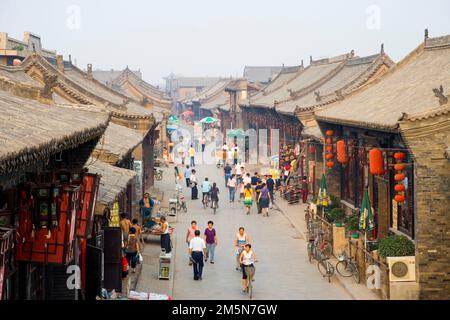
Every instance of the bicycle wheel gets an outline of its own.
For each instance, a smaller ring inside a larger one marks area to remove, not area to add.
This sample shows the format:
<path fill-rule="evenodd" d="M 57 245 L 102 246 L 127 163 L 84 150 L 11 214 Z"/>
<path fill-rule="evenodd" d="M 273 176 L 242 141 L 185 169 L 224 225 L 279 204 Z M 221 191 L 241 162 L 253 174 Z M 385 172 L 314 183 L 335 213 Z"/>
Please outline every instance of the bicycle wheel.
<path fill-rule="evenodd" d="M 312 249 L 313 250 L 312 246 L 312 242 L 310 242 L 312 241 L 308 242 L 307 247 L 308 259 L 311 264 L 313 257 Z"/>
<path fill-rule="evenodd" d="M 329 282 L 331 281 L 330 279 L 331 277 L 334 273 L 334 268 L 328 261 L 328 259 L 321 259 L 320 261 L 319 259 L 317 266 L 319 271 L 322 275 L 324 277 L 328 277 Z"/>
<path fill-rule="evenodd" d="M 356 265 L 352 262 L 351 264 L 353 269 L 353 277 L 356 283 L 359 284 L 360 282 L 360 274 L 358 269 Z"/>
<path fill-rule="evenodd" d="M 351 267 L 351 264 L 346 261 L 348 260 L 342 260 L 344 261 L 339 261 L 336 265 L 336 269 L 339 275 L 343 276 L 344 277 L 350 277 L 353 275 L 353 271 Z"/>

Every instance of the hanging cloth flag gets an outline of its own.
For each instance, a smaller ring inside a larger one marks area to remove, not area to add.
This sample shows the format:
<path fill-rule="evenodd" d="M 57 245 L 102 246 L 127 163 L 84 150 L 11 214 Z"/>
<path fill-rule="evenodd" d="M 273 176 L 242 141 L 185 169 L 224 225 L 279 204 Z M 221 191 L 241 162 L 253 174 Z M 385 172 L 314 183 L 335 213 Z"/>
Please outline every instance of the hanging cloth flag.
<path fill-rule="evenodd" d="M 319 191 L 316 204 L 319 206 L 327 207 L 331 202 L 328 192 L 327 184 L 326 181 L 325 174 L 322 174 L 322 177 L 320 183 Z"/>
<path fill-rule="evenodd" d="M 361 212 L 359 224 L 359 228 L 362 230 L 369 231 L 373 231 L 374 229 L 374 218 L 372 210 L 370 203 L 369 195 L 367 189 L 366 189 L 364 193 L 361 208 Z"/>

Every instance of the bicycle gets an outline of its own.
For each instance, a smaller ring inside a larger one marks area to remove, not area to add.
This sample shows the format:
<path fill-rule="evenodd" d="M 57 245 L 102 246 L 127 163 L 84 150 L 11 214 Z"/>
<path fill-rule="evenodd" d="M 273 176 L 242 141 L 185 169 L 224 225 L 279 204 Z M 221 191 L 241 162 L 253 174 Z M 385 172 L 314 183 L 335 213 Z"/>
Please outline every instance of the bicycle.
<path fill-rule="evenodd" d="M 202 198 L 203 208 L 206 209 L 208 207 L 209 203 L 209 194 L 203 194 L 203 200 Z"/>
<path fill-rule="evenodd" d="M 253 295 L 253 279 L 255 272 L 255 267 L 253 266 L 244 266 L 246 275 L 247 275 L 247 286 L 246 290 L 248 294 L 249 292 L 249 298 L 252 299 Z M 255 263 L 257 262 L 256 260 Z"/>
<path fill-rule="evenodd" d="M 320 273 L 321 273 L 323 277 L 327 277 L 329 283 L 331 282 L 331 278 L 334 274 L 335 270 L 334 266 L 331 264 L 329 260 L 330 258 L 320 251 L 321 258 L 319 260 L 317 264 L 318 269 Z"/>
<path fill-rule="evenodd" d="M 349 257 L 345 250 L 339 257 L 338 255 L 338 260 L 339 260 L 336 265 L 336 270 L 338 274 L 344 277 L 353 277 L 356 283 L 360 284 L 360 274 L 357 266 L 353 258 L 354 257 Z"/>

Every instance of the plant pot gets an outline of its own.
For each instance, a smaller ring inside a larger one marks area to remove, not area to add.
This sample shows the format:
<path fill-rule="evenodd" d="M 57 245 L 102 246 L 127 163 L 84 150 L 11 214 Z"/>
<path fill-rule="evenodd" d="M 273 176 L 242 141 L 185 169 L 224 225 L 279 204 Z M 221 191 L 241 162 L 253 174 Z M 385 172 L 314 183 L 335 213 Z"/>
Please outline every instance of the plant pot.
<path fill-rule="evenodd" d="M 359 239 L 359 233 L 357 232 L 353 232 L 351 235 L 352 238 L 355 239 Z"/>

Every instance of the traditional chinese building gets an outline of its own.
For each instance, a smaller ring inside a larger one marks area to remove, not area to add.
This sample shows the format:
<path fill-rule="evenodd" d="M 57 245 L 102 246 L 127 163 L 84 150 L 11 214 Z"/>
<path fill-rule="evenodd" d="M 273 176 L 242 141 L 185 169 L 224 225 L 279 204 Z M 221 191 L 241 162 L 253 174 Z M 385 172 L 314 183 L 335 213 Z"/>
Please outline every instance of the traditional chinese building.
<path fill-rule="evenodd" d="M 327 142 L 331 156 L 328 160 L 327 179 L 332 193 L 340 197 L 343 205 L 350 210 L 359 210 L 364 189 L 368 188 L 372 205 L 375 211 L 376 238 L 380 239 L 391 233 L 405 235 L 414 241 L 416 250 L 415 272 L 404 286 L 417 284 L 419 297 L 431 299 L 449 299 L 449 265 L 447 221 L 444 212 L 449 203 L 448 191 L 449 165 L 444 156 L 450 142 L 448 135 L 449 127 L 448 96 L 450 65 L 450 36 L 429 38 L 426 31 L 425 41 L 384 75 L 351 93 L 343 99 L 315 113 L 315 117 L 323 132 L 328 131 Z"/>
<path fill-rule="evenodd" d="M 127 67 L 118 77 L 113 80 L 111 84 L 112 88 L 125 92 L 136 100 L 141 102 L 147 109 L 152 110 L 155 108 L 159 108 L 170 113 L 172 109 L 172 99 L 167 94 L 143 80 L 143 79 L 139 77 Z"/>
<path fill-rule="evenodd" d="M 141 147 L 135 149 L 132 156 L 137 160 L 142 162 L 143 173 L 142 171 L 143 191 L 153 185 L 153 162 L 154 144 L 157 138 L 155 130 L 158 124 L 158 120 L 162 121 L 162 114 L 150 111 L 143 106 L 141 102 L 135 100 L 130 96 L 123 92 L 119 92 L 94 79 L 92 72 L 92 65 L 87 65 L 87 72 L 82 71 L 71 63 L 71 61 L 64 61 L 62 56 L 58 56 L 54 59 L 46 58 L 38 54 L 34 54 L 23 61 L 22 66 L 27 74 L 39 82 L 44 86 L 46 96 L 60 103 L 76 103 L 85 105 L 102 106 L 111 111 L 113 123 L 141 132 L 144 136 Z"/>
<path fill-rule="evenodd" d="M 68 275 L 66 271 L 69 265 L 77 266 L 81 269 L 83 289 L 85 284 L 86 265 L 83 256 L 83 245 L 90 234 L 93 221 L 93 208 L 96 198 L 96 188 L 98 176 L 85 172 L 85 163 L 105 131 L 110 119 L 110 112 L 100 107 L 56 104 L 46 97 L 46 89 L 26 74 L 22 68 L 0 67 L 0 119 L 3 123 L 0 129 L 0 218 L 0 227 L 2 235 L 7 228 L 15 233 L 14 242 L 9 241 L 6 246 L 3 237 L 0 241 L 1 252 L 0 279 L 0 291 L 2 299 L 77 299 L 79 292 L 65 287 Z"/>

